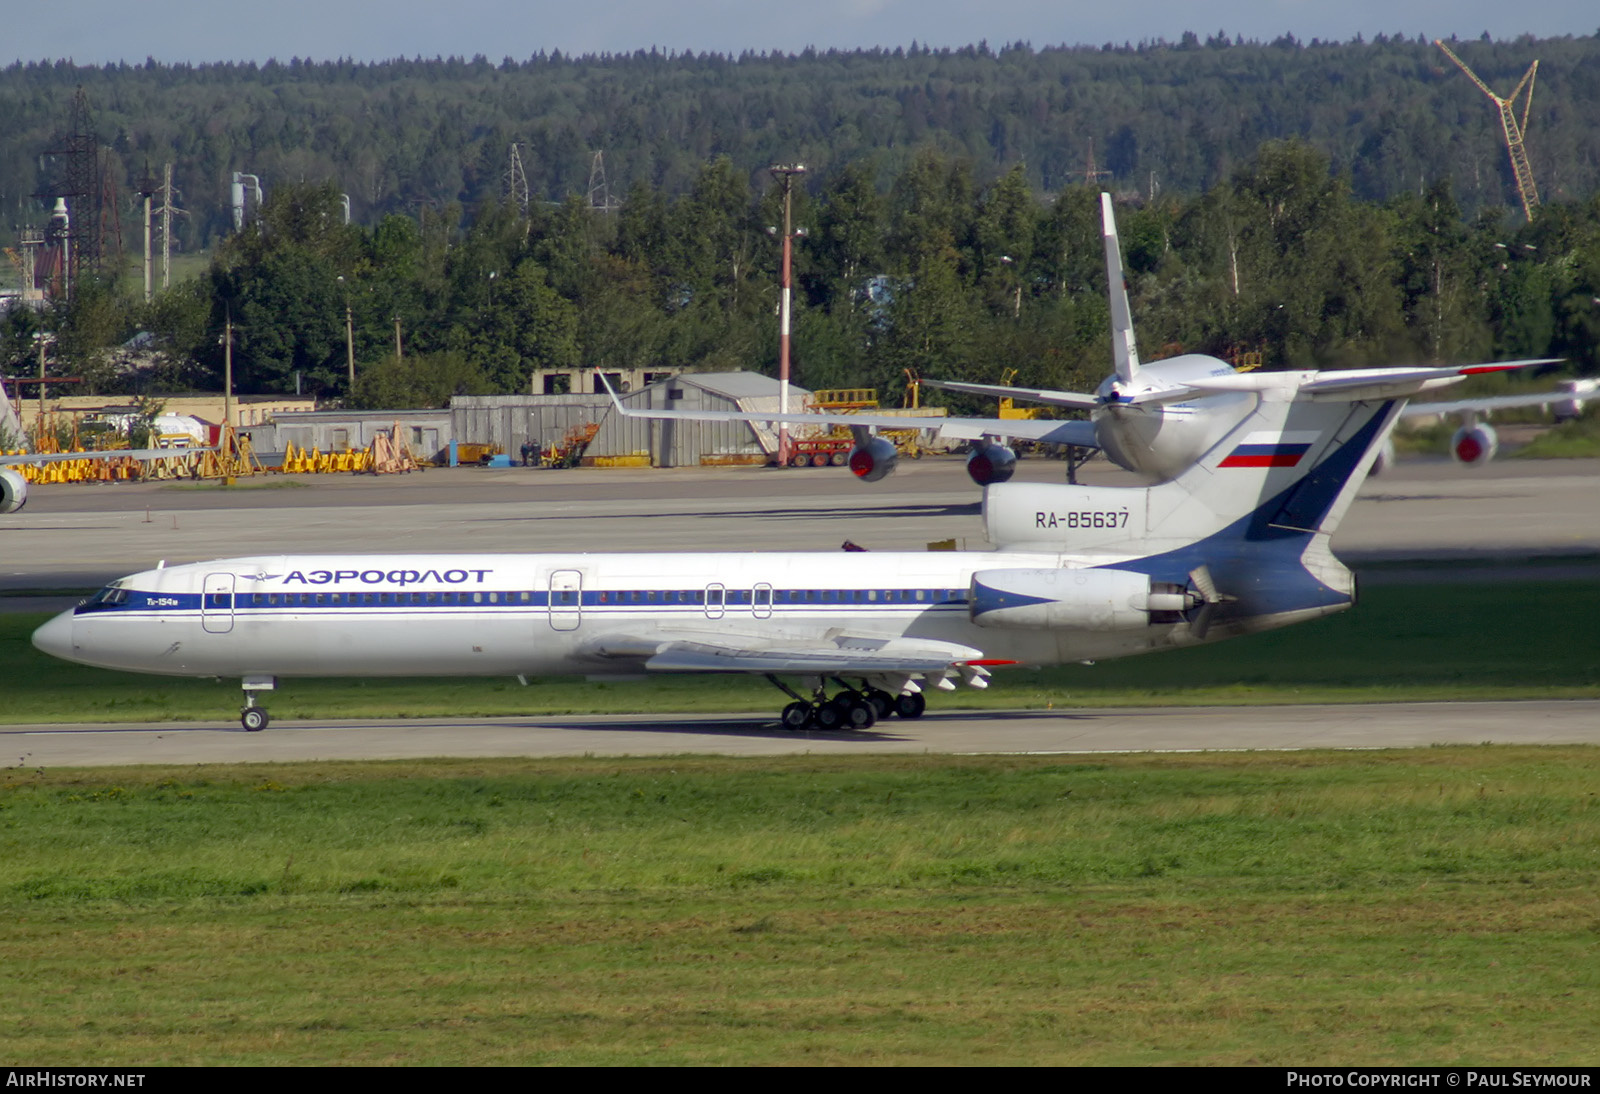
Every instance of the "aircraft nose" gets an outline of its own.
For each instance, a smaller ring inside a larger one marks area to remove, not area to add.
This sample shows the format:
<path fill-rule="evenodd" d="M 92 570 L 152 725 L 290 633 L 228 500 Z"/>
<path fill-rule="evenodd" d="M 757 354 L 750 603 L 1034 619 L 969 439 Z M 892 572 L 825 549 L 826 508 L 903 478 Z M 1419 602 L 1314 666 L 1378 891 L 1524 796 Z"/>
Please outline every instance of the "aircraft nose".
<path fill-rule="evenodd" d="M 66 611 L 47 621 L 35 630 L 32 636 L 32 644 L 41 651 L 56 657 L 68 660 L 74 659 L 73 638 L 73 611 Z"/>

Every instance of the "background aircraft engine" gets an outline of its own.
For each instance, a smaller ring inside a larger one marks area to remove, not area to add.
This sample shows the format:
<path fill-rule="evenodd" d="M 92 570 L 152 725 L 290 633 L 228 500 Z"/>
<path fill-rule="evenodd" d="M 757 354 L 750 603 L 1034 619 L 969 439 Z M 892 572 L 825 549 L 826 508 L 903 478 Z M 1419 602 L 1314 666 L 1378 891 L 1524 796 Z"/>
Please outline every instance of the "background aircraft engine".
<path fill-rule="evenodd" d="M 1454 461 L 1470 466 L 1488 462 L 1493 458 L 1497 451 L 1498 441 L 1495 431 L 1487 424 L 1480 423 L 1459 428 L 1450 441 L 1450 451 Z"/>
<path fill-rule="evenodd" d="M 893 442 L 877 436 L 864 444 L 857 444 L 848 455 L 848 467 L 855 476 L 866 482 L 876 482 L 891 473 L 897 465 L 898 451 Z"/>
<path fill-rule="evenodd" d="M 1069 628 L 1102 631 L 1143 628 L 1152 622 L 1151 612 L 1180 609 L 1190 602 L 1180 594 L 1167 593 L 1165 585 L 1153 594 L 1151 580 L 1147 575 L 1114 569 L 1091 568 L 1087 569 L 1022 569 L 978 571 L 972 577 L 969 602 L 971 618 L 979 626 L 1027 628 Z"/>
<path fill-rule="evenodd" d="M 6 469 L 0 469 L 0 514 L 9 514 L 22 509 L 26 502 L 27 492 L 26 482 L 19 473 Z"/>
<path fill-rule="evenodd" d="M 980 441 L 973 449 L 968 459 L 966 468 L 970 478 L 980 486 L 1006 482 L 1013 476 L 1017 457 L 1014 451 L 1005 445 Z"/>

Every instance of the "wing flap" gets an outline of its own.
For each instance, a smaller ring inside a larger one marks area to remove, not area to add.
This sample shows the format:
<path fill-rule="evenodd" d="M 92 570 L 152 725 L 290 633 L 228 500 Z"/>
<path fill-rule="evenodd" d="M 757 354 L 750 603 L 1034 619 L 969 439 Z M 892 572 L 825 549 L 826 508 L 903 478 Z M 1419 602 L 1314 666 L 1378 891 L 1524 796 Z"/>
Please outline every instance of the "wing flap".
<path fill-rule="evenodd" d="M 913 674 L 946 672 L 964 662 L 984 657 L 981 650 L 957 644 L 925 640 L 900 640 L 842 639 L 813 645 L 734 646 L 729 644 L 694 640 L 669 641 L 643 663 L 648 671 L 666 672 L 778 673 L 815 675 L 904 673 Z"/>

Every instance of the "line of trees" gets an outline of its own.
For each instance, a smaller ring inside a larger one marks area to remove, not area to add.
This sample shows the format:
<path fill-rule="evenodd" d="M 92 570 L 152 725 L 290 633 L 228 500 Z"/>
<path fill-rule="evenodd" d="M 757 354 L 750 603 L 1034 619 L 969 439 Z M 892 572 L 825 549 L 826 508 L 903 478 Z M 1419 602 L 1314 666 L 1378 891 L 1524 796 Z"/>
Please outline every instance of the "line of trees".
<path fill-rule="evenodd" d="M 186 250 L 209 249 L 231 232 L 228 187 L 233 170 L 260 175 L 269 190 L 297 180 L 336 179 L 361 223 L 456 202 L 472 208 L 505 192 L 509 144 L 519 142 L 533 199 L 555 202 L 588 184 L 594 151 L 604 149 L 609 180 L 618 195 L 639 181 L 672 198 L 689 192 L 706 161 L 724 154 L 750 180 L 774 162 L 804 162 L 827 176 L 871 158 L 883 191 L 926 143 L 971 164 L 984 186 L 1019 163 L 1033 191 L 1052 194 L 1081 179 L 1090 159 L 1113 173 L 1115 189 L 1196 194 L 1226 182 L 1265 140 L 1304 139 L 1323 152 L 1362 200 L 1383 202 L 1450 177 L 1466 210 L 1506 204 L 1511 180 L 1494 109 L 1426 38 L 1399 36 L 1347 42 L 1248 42 L 1221 32 L 1170 42 L 1036 49 L 1029 45 L 725 55 L 648 53 L 576 58 L 553 53 L 495 63 L 486 58 L 317 63 L 76 65 L 64 60 L 0 68 L 0 239 L 17 223 L 49 215 L 30 195 L 51 192 L 73 97 L 83 86 L 120 195 L 124 238 L 135 238 L 134 191 L 141 176 L 172 161 L 188 215 L 176 230 Z M 1546 198 L 1571 201 L 1600 188 L 1592 121 L 1600 107 L 1600 36 L 1457 42 L 1458 52 L 1492 85 L 1508 92 L 1535 57 L 1542 63 L 1528 128 L 1534 170 Z"/>
<path fill-rule="evenodd" d="M 641 180 L 615 212 L 598 212 L 578 195 L 557 206 L 485 202 L 468 216 L 457 206 L 386 216 L 371 227 L 345 224 L 333 184 L 281 185 L 271 193 L 258 221 L 220 246 L 207 273 L 143 305 L 118 296 L 110 284 L 84 280 L 71 304 L 42 314 L 16 309 L 0 325 L 0 351 L 8 371 L 28 372 L 38 328 L 57 335 L 53 369 L 87 377 L 92 391 L 220 388 L 223 323 L 234 325 L 234 379 L 240 392 L 316 391 L 368 406 L 442 405 L 452 394 L 525 391 L 533 368 L 775 368 L 778 243 L 768 227 L 782 223 L 779 187 L 755 188 L 727 156 L 705 161 L 685 194 L 673 196 Z M 1303 142 L 1269 142 L 1227 178 L 1198 195 L 1124 204 L 1120 222 L 1142 353 L 1260 351 L 1269 368 L 1460 361 L 1506 356 L 1568 356 L 1584 371 L 1600 370 L 1600 198 L 1547 204 L 1531 226 L 1491 209 L 1465 218 L 1446 180 L 1381 203 L 1357 199 L 1323 153 Z M 795 223 L 808 231 L 796 248 L 796 380 L 809 387 L 873 386 L 897 391 L 907 373 L 992 381 L 1014 366 L 1026 385 L 1080 388 L 1101 378 L 1110 362 L 1097 189 L 1077 184 L 1041 200 L 1021 164 L 981 186 L 970 162 L 925 145 L 880 191 L 881 165 L 867 158 L 797 189 Z M 345 309 L 351 316 L 360 381 L 346 391 Z M 142 330 L 145 367 L 129 369 L 121 343 Z"/>

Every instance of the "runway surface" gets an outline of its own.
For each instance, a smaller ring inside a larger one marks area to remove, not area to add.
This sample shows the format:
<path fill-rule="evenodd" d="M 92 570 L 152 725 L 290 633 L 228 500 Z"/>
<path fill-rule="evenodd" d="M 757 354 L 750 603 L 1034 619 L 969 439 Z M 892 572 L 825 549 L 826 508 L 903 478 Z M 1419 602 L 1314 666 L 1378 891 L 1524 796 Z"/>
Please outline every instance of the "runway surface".
<path fill-rule="evenodd" d="M 283 721 L 260 733 L 192 724 L 8 726 L 0 729 L 0 766 L 18 769 L 137 764 L 181 764 L 452 757 L 654 756 L 684 754 L 767 756 L 803 754 L 1091 754 L 1096 752 L 1418 747 L 1439 744 L 1600 744 L 1600 701 L 1511 702 L 1106 709 L 929 714 L 912 722 L 890 718 L 864 733 L 787 732 L 769 715 L 571 716 L 397 721 Z"/>

